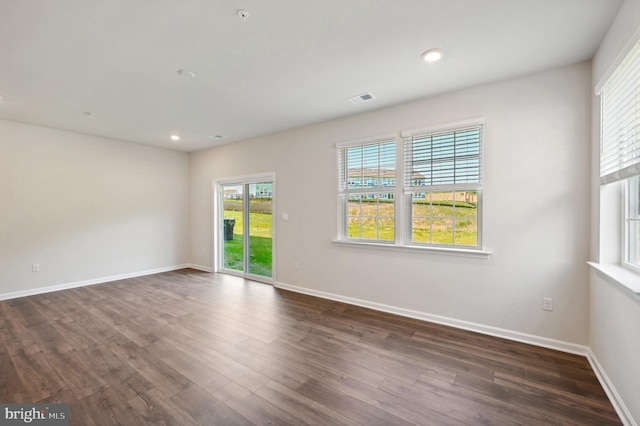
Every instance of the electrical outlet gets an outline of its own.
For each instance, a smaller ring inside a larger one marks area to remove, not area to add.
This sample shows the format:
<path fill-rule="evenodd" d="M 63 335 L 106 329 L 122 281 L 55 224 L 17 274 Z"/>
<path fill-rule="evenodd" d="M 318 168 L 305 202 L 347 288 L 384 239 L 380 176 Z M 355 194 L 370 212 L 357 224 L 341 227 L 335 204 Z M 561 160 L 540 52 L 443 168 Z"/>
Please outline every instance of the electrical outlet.
<path fill-rule="evenodd" d="M 542 306 L 543 310 L 550 311 L 554 310 L 553 309 L 553 299 L 551 298 L 543 298 L 543 304 Z"/>
<path fill-rule="evenodd" d="M 32 264 L 32 272 L 39 272 L 40 270 L 40 265 L 38 264 Z"/>

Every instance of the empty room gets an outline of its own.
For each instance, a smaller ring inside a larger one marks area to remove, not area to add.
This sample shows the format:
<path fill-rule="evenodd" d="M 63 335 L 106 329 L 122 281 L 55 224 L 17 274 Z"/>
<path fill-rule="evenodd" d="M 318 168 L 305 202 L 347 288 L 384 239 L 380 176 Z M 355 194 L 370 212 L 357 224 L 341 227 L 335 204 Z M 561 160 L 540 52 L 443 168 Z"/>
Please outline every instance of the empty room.
<path fill-rule="evenodd" d="M 640 425 L 640 78 L 640 0 L 327 0 L 323 1 L 189 0 L 0 0 L 0 425 Z"/>

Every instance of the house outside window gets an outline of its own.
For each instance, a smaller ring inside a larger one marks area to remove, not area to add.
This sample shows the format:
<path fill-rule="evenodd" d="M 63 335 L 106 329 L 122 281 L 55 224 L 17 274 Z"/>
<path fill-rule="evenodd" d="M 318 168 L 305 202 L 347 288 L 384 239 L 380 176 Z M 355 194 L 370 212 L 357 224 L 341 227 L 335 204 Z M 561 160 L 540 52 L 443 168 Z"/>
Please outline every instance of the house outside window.
<path fill-rule="evenodd" d="M 394 190 L 396 179 L 396 147 L 394 139 L 354 144 L 339 148 L 341 225 L 342 237 L 346 239 L 387 243 L 395 241 L 395 197 Z"/>
<path fill-rule="evenodd" d="M 426 132 L 416 131 L 403 133 L 404 153 L 405 193 L 411 194 L 411 201 L 408 209 L 411 218 L 409 240 L 410 244 L 446 247 L 460 247 L 480 249 L 481 242 L 482 150 L 483 124 L 471 124 L 470 125 Z"/>
<path fill-rule="evenodd" d="M 338 144 L 339 183 L 339 241 L 345 241 L 379 243 L 410 247 L 431 247 L 453 249 L 482 250 L 482 161 L 484 120 L 474 120 L 440 127 L 436 129 L 404 132 L 393 138 L 381 138 L 375 142 Z"/>

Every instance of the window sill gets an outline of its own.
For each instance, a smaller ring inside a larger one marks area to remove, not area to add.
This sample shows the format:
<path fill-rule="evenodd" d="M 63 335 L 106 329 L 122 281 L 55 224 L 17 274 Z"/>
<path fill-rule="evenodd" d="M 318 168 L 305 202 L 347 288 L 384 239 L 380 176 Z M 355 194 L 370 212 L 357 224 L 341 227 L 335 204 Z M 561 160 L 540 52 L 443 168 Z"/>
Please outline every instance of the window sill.
<path fill-rule="evenodd" d="M 357 247 L 361 248 L 382 250 L 427 253 L 439 255 L 446 255 L 463 257 L 486 258 L 490 257 L 492 253 L 487 251 L 466 249 L 450 248 L 425 247 L 415 246 L 404 246 L 392 244 L 362 242 L 358 241 L 334 240 L 333 244 L 346 247 Z"/>
<path fill-rule="evenodd" d="M 593 262 L 587 262 L 590 266 L 602 275 L 606 279 L 612 283 L 619 286 L 624 290 L 631 293 L 637 297 L 640 297 L 640 275 L 618 264 L 604 264 Z"/>

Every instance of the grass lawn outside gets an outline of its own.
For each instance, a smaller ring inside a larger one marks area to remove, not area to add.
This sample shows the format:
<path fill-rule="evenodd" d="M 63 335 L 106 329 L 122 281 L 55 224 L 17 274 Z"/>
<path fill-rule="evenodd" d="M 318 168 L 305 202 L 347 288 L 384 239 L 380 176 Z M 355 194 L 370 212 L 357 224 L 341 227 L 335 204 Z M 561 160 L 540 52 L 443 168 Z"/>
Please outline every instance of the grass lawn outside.
<path fill-rule="evenodd" d="M 272 277 L 272 238 L 251 236 L 250 239 L 250 246 L 249 273 L 267 277 Z M 243 270 L 242 260 L 243 252 L 243 236 L 240 234 L 234 234 L 233 240 L 224 240 L 224 267 L 230 269 L 239 271 Z"/>
<path fill-rule="evenodd" d="M 430 204 L 421 200 L 417 200 L 412 203 L 412 242 L 449 245 L 472 246 L 477 246 L 477 208 L 475 204 L 471 203 L 455 201 L 455 208 L 452 201 L 440 201 Z M 348 219 L 348 234 L 350 238 L 376 239 L 394 241 L 394 206 L 393 202 L 381 200 L 377 202 L 349 202 Z"/>
<path fill-rule="evenodd" d="M 436 205 L 420 204 L 414 203 L 412 210 L 412 240 L 415 242 L 421 242 L 439 244 L 477 246 L 477 208 L 474 206 L 470 207 L 462 205 L 454 207 L 450 205 Z"/>
<path fill-rule="evenodd" d="M 256 212 L 249 212 L 249 219 L 250 228 L 249 233 L 249 273 L 267 277 L 272 277 L 272 237 L 271 233 L 272 223 L 272 214 Z M 228 241 L 224 240 L 224 267 L 230 269 L 239 271 L 243 270 L 242 258 L 243 254 L 243 218 L 242 211 L 225 209 L 224 213 L 224 217 L 228 219 L 235 219 L 233 240 Z"/>

